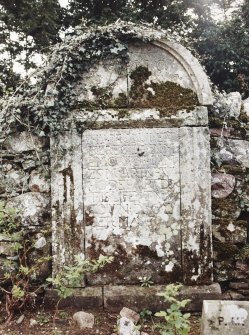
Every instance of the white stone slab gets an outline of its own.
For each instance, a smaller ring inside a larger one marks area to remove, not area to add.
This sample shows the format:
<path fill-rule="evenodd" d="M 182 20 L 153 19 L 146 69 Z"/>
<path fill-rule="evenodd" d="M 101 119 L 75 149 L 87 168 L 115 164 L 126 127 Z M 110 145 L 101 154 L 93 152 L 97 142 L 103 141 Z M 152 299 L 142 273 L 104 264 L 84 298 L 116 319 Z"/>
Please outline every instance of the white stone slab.
<path fill-rule="evenodd" d="M 213 301 L 209 300 L 204 300 L 203 303 L 202 319 L 201 330 L 201 335 L 249 335 L 249 301 L 223 301 L 217 300 Z"/>
<path fill-rule="evenodd" d="M 154 282 L 162 280 L 176 272 L 178 273 L 181 260 L 180 252 L 181 248 L 180 205 L 179 139 L 179 128 L 155 128 L 153 129 L 118 129 L 88 130 L 83 133 L 83 173 L 84 203 L 86 234 L 86 247 L 87 255 L 92 256 L 99 250 L 114 255 L 118 264 L 113 273 L 109 272 L 104 278 L 110 277 L 110 282 L 122 283 L 124 281 L 137 281 L 139 276 L 152 276 Z M 126 271 L 123 261 L 130 270 Z"/>

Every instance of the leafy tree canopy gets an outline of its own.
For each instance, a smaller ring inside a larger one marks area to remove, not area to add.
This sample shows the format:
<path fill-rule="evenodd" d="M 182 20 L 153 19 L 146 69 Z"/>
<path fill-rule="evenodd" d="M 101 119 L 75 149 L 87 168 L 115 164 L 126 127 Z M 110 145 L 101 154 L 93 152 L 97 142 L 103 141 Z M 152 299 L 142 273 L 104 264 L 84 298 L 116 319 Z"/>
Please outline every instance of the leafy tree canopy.
<path fill-rule="evenodd" d="M 136 22 L 145 21 L 179 32 L 187 46 L 194 48 L 200 56 L 200 60 L 205 67 L 212 80 L 219 88 L 230 91 L 239 89 L 246 98 L 249 94 L 249 56 L 247 52 L 248 48 L 249 24 L 249 0 L 241 1 L 231 19 L 228 14 L 235 1 L 229 0 L 90 0 L 70 0 L 67 9 L 61 7 L 58 0 L 0 0 L 0 50 L 3 55 L 0 59 L 0 95 L 16 86 L 19 76 L 16 72 L 17 64 L 21 64 L 26 71 L 35 67 L 33 53 L 38 52 L 42 54 L 46 53 L 51 45 L 60 42 L 63 30 L 74 27 L 87 20 L 89 25 L 94 24 L 100 25 L 115 21 L 119 19 Z M 215 4 L 222 11 L 225 20 L 217 22 L 212 15 L 212 8 Z"/>

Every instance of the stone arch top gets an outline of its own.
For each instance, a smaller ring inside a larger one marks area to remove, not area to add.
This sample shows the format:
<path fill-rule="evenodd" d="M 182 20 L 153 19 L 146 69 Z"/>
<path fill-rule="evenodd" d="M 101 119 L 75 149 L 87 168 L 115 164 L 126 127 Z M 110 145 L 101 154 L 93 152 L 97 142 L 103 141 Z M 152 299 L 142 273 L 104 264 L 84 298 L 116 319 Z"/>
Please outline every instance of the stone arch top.
<path fill-rule="evenodd" d="M 124 63 L 117 55 L 116 59 L 105 57 L 98 61 L 86 72 L 82 76 L 75 87 L 76 94 L 82 102 L 88 101 L 96 107 L 99 105 L 98 101 L 100 96 L 106 93 L 109 98 L 104 101 L 105 107 L 116 108 L 167 108 L 171 110 L 188 110 L 199 105 L 205 106 L 213 104 L 213 99 L 208 79 L 198 60 L 184 47 L 178 43 L 163 39 L 150 42 L 137 42 L 131 41 L 128 45 L 128 62 Z M 173 114 L 176 112 L 169 112 Z"/>
<path fill-rule="evenodd" d="M 168 52 L 183 66 L 185 70 L 189 75 L 191 79 L 197 95 L 200 105 L 212 105 L 213 101 L 213 98 L 208 78 L 202 67 L 199 62 L 185 47 L 178 43 L 173 41 L 165 40 L 167 39 L 163 39 L 159 41 L 154 41 L 153 44 Z"/>

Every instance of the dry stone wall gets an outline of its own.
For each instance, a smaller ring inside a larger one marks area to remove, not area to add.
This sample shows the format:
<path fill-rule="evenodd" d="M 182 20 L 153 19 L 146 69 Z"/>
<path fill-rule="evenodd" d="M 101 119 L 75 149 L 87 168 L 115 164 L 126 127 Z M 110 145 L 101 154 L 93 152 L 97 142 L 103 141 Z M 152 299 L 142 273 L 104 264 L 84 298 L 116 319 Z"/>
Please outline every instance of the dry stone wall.
<path fill-rule="evenodd" d="M 84 126 L 80 131 L 67 129 L 64 135 L 53 138 L 43 137 L 39 139 L 26 131 L 17 132 L 6 140 L 1 149 L 0 198 L 8 206 L 16 209 L 22 220 L 22 224 L 34 240 L 33 261 L 44 255 L 54 255 L 54 271 L 73 259 L 73 255 L 86 251 L 87 256 L 95 256 L 102 251 L 119 254 L 118 262 L 111 266 L 119 269 L 115 283 L 136 283 L 137 269 L 146 277 L 151 273 L 142 270 L 154 262 L 152 269 L 155 282 L 162 283 L 162 278 L 175 267 L 177 272 L 168 280 L 181 279 L 187 284 L 212 283 L 212 245 L 210 230 L 210 215 L 212 215 L 214 281 L 221 283 L 228 298 L 249 298 L 249 239 L 248 235 L 249 203 L 248 173 L 249 169 L 249 100 L 242 101 L 240 94 L 236 92 L 225 95 L 218 95 L 214 106 L 209 108 L 209 126 L 211 138 L 211 156 L 209 152 L 209 142 L 207 105 L 211 104 L 211 96 L 197 61 L 184 51 L 185 60 L 179 56 L 183 51 L 181 46 L 170 43 L 157 42 L 148 47 L 143 43 L 130 45 L 130 63 L 123 66 L 120 59 L 109 59 L 97 63 L 72 86 L 79 103 L 87 107 L 83 110 L 72 110 L 67 121 L 76 121 Z M 3 272 L 5 259 L 16 260 L 16 255 L 7 236 L 0 233 L 0 267 Z M 46 262 L 37 275 L 37 279 L 43 279 L 51 273 L 51 264 Z M 115 191 L 121 193 L 129 210 L 124 209 L 115 198 Z M 212 213 L 210 209 L 210 177 L 209 162 L 211 158 L 212 174 Z M 161 178 L 160 174 L 164 168 L 168 169 L 170 182 Z M 158 258 L 165 268 L 161 278 L 158 273 Z M 93 277 L 88 280 L 94 284 L 101 284 L 101 277 Z M 116 241 L 122 241 L 123 249 L 115 250 Z M 110 154 L 101 152 L 102 145 L 110 149 Z M 109 194 L 98 189 L 107 190 L 109 181 L 111 186 Z M 122 138 L 125 143 L 118 145 L 117 138 Z M 50 236 L 53 229 L 53 242 L 51 247 Z M 151 161 L 145 161 L 149 151 Z M 115 186 L 118 181 L 124 190 Z M 168 225 L 157 225 L 160 220 Z M 128 263 L 130 268 L 122 274 Z M 48 83 L 47 90 L 54 88 Z M 158 220 L 152 225 L 155 216 Z M 95 181 L 99 178 L 102 185 Z M 179 166 L 179 171 L 172 166 Z M 147 189 L 151 193 L 145 195 Z M 152 175 L 147 175 L 149 169 Z"/>
<path fill-rule="evenodd" d="M 249 214 L 249 186 L 248 182 L 249 178 L 249 118 L 248 99 L 243 101 L 238 91 L 226 95 L 219 94 L 215 104 L 210 110 L 209 120 L 210 126 L 211 142 L 212 194 L 212 213 L 213 217 L 212 221 L 213 237 L 214 259 L 214 280 L 223 284 L 223 288 L 228 291 L 224 297 L 237 299 L 249 298 L 249 238 L 248 234 Z"/>
<path fill-rule="evenodd" d="M 34 242 L 34 249 L 31 255 L 31 262 L 35 262 L 38 258 L 50 254 L 51 244 L 50 239 L 51 231 L 50 196 L 50 176 L 49 167 L 50 163 L 48 142 L 46 138 L 42 140 L 32 136 L 27 132 L 17 133 L 9 137 L 2 147 L 0 153 L 1 164 L 0 179 L 0 199 L 7 207 L 15 210 L 17 217 L 21 217 L 22 227 L 28 235 Z M 17 256 L 12 247 L 14 243 L 5 233 L 0 233 L 0 275 L 5 271 L 5 260 L 17 260 Z M 45 262 L 41 267 L 37 275 L 37 279 L 44 279 L 51 273 L 51 264 Z"/>

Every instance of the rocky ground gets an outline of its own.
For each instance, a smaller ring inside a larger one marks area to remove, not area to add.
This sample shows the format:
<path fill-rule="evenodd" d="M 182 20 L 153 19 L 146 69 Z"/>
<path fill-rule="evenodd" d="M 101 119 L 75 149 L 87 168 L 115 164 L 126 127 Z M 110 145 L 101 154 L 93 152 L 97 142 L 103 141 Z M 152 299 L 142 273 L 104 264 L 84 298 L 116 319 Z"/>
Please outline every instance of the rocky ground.
<path fill-rule="evenodd" d="M 86 322 L 90 325 L 93 320 L 92 319 L 94 316 L 94 323 L 92 328 L 84 328 L 80 329 L 80 325 L 81 321 L 73 320 L 77 318 L 77 314 L 78 310 L 69 308 L 60 311 L 54 321 L 54 310 L 41 308 L 39 309 L 26 311 L 22 314 L 19 314 L 14 317 L 10 324 L 6 326 L 4 322 L 5 313 L 4 306 L 1 306 L 0 313 L 0 335 L 80 335 L 117 335 L 117 320 L 121 318 L 119 313 L 109 313 L 106 311 L 87 311 L 87 313 L 91 313 L 93 316 L 86 315 Z M 159 319 L 153 316 L 148 315 L 148 310 L 143 312 L 136 324 L 139 331 L 137 334 L 144 335 L 159 335 L 160 333 L 158 327 Z M 200 315 L 192 315 L 190 320 L 191 322 L 191 330 L 190 335 L 200 335 Z M 130 316 L 130 320 L 134 318 L 134 323 L 136 318 L 136 314 Z M 83 315 L 78 314 L 79 318 Z"/>

